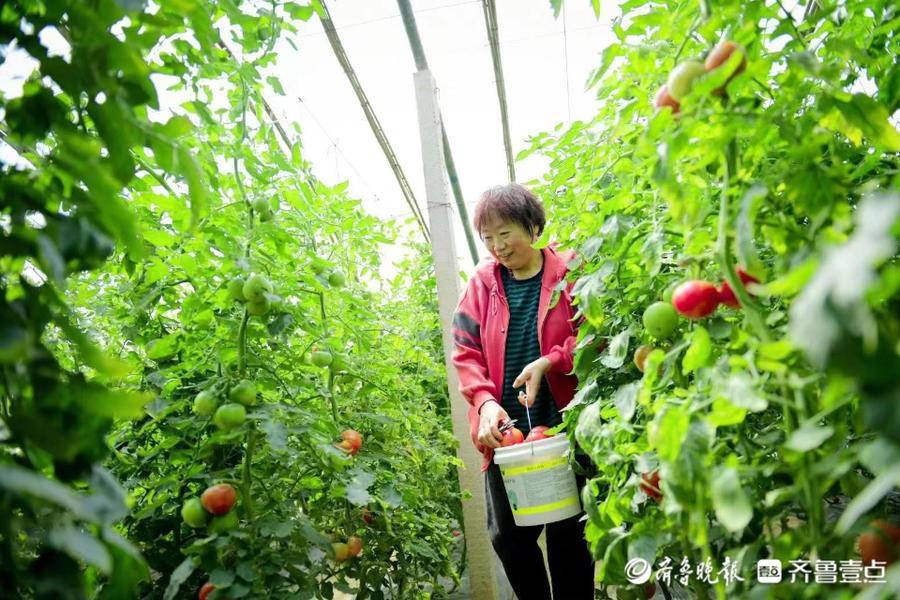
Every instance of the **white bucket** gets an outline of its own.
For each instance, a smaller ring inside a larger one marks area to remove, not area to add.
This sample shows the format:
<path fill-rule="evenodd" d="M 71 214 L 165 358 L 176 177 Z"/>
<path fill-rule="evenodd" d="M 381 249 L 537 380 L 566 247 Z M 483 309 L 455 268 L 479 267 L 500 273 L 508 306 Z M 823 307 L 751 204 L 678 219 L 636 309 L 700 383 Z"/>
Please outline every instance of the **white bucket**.
<path fill-rule="evenodd" d="M 494 452 L 494 461 L 500 468 L 516 526 L 531 526 L 555 522 L 578 515 L 582 512 L 574 473 L 568 462 L 569 441 L 563 434 L 545 439 L 498 448 Z"/>

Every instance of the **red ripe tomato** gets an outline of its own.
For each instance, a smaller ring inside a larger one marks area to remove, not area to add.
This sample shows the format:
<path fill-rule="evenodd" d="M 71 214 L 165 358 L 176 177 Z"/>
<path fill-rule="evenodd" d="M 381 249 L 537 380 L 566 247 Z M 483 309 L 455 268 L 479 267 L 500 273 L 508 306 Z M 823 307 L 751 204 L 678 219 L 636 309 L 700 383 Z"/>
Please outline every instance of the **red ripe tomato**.
<path fill-rule="evenodd" d="M 228 513 L 235 503 L 236 497 L 236 493 L 234 489 L 231 485 L 222 483 L 212 486 L 206 489 L 201 496 L 201 502 L 204 508 L 210 513 L 214 515 L 222 515 Z"/>
<path fill-rule="evenodd" d="M 871 523 L 872 527 L 879 529 L 891 539 L 896 544 L 900 544 L 900 526 L 892 524 L 884 520 L 878 519 Z"/>
<path fill-rule="evenodd" d="M 350 536 L 346 542 L 350 556 L 355 557 L 359 555 L 362 551 L 363 545 L 361 538 L 354 536 Z"/>
<path fill-rule="evenodd" d="M 719 293 L 715 285 L 709 282 L 700 280 L 691 280 L 678 286 L 673 293 L 672 303 L 675 309 L 682 315 L 691 319 L 699 319 L 708 316 L 714 312 L 719 302 Z"/>
<path fill-rule="evenodd" d="M 680 111 L 680 103 L 673 98 L 669 93 L 667 85 L 663 85 L 658 91 L 654 100 L 654 105 L 657 109 L 661 109 L 668 107 L 672 109 L 673 114 L 678 114 Z"/>
<path fill-rule="evenodd" d="M 644 473 L 641 477 L 640 489 L 657 502 L 660 502 L 662 498 L 662 493 L 659 486 L 660 477 L 657 469 L 651 473 Z"/>
<path fill-rule="evenodd" d="M 860 535 L 857 541 L 859 551 L 864 565 L 871 565 L 872 561 L 884 562 L 889 566 L 900 557 L 900 528 L 882 520 L 875 520 L 870 525 L 870 530 Z"/>
<path fill-rule="evenodd" d="M 740 306 L 739 302 L 734 292 L 731 288 L 727 281 L 724 281 L 719 288 L 719 295 L 721 303 L 734 308 L 739 308 Z M 755 283 L 759 283 L 759 279 L 748 273 L 741 267 L 737 267 L 737 273 L 742 283 L 745 285 L 751 282 Z"/>
<path fill-rule="evenodd" d="M 724 40 L 715 46 L 705 59 L 704 67 L 707 72 L 714 70 L 726 62 L 736 50 L 741 54 L 741 60 L 729 79 L 730 80 L 745 70 L 747 62 L 745 49 L 739 44 L 730 40 Z"/>
<path fill-rule="evenodd" d="M 357 451 L 362 447 L 363 439 L 360 433 L 352 429 L 347 429 L 341 433 L 342 440 L 349 442 L 353 447 Z"/>
<path fill-rule="evenodd" d="M 206 582 L 200 589 L 198 594 L 199 600 L 204 600 L 215 590 L 215 586 L 210 582 Z"/>
<path fill-rule="evenodd" d="M 345 451 L 347 453 L 352 456 L 356 455 L 358 450 L 349 440 L 345 439 L 335 445 L 335 447 Z"/>
<path fill-rule="evenodd" d="M 361 514 L 363 521 L 368 525 L 373 525 L 376 519 L 373 513 L 367 508 L 362 508 Z"/>
<path fill-rule="evenodd" d="M 502 437 L 501 447 L 506 447 L 521 443 L 524 441 L 524 434 L 517 428 L 514 427 L 503 432 Z"/>
<path fill-rule="evenodd" d="M 549 438 L 554 436 L 544 433 L 550 428 L 546 426 L 536 426 L 530 430 L 528 435 L 524 439 L 525 442 L 531 442 Z"/>
<path fill-rule="evenodd" d="M 648 600 L 654 597 L 657 587 L 656 583 L 651 581 L 645 584 L 643 588 L 645 597 Z"/>

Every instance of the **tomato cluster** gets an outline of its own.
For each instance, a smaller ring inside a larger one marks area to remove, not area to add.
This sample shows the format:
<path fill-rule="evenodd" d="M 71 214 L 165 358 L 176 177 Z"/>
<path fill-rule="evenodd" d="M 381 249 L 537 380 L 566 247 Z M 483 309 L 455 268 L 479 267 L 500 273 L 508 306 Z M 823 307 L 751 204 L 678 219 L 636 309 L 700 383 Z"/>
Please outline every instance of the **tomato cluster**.
<path fill-rule="evenodd" d="M 349 536 L 345 542 L 333 542 L 332 546 L 335 556 L 335 561 L 339 563 L 343 562 L 351 558 L 357 557 L 361 554 L 363 547 L 363 543 L 360 537 L 354 536 Z"/>
<path fill-rule="evenodd" d="M 236 513 L 232 512 L 236 499 L 236 491 L 230 484 L 223 483 L 209 486 L 199 497 L 190 498 L 183 503 L 181 513 L 183 520 L 189 527 L 196 528 L 207 526 L 210 533 L 221 533 L 238 526 L 238 519 Z"/>
<path fill-rule="evenodd" d="M 255 273 L 246 278 L 240 275 L 234 277 L 227 283 L 227 290 L 232 299 L 239 302 L 243 302 L 247 313 L 253 316 L 264 316 L 270 311 L 273 301 L 278 299 L 273 294 L 273 288 L 271 283 L 265 276 Z"/>
<path fill-rule="evenodd" d="M 678 313 L 690 319 L 699 319 L 704 318 L 712 314 L 721 303 L 734 308 L 739 308 L 740 304 L 734 292 L 728 283 L 723 281 L 719 287 L 707 281 L 699 280 L 693 280 L 682 283 L 673 291 L 672 304 Z M 742 267 L 737 267 L 737 274 L 744 285 L 751 283 L 759 283 L 759 279 L 745 271 Z"/>
<path fill-rule="evenodd" d="M 713 91 L 717 94 L 724 94 L 726 84 L 746 69 L 746 50 L 740 45 L 730 40 L 724 40 L 714 47 L 702 64 L 696 60 L 687 60 L 675 66 L 670 73 L 665 84 L 658 91 L 654 99 L 654 106 L 658 109 L 669 108 L 677 115 L 680 111 L 680 103 L 683 98 L 688 95 L 695 81 L 700 77 L 720 67 L 736 52 L 740 54 L 741 60 L 723 86 Z"/>
<path fill-rule="evenodd" d="M 526 442 L 533 442 L 553 437 L 553 434 L 546 433 L 550 428 L 546 426 L 540 425 L 532 428 L 526 437 L 516 426 L 502 432 L 502 436 L 501 447 L 507 447 Z"/>
<path fill-rule="evenodd" d="M 192 408 L 195 414 L 206 417 L 212 415 L 212 421 L 220 430 L 229 431 L 241 426 L 246 420 L 246 408 L 256 404 L 258 391 L 255 382 L 244 379 L 231 387 L 227 395 L 228 401 L 220 405 L 217 390 L 221 391 L 223 385 L 219 384 L 203 390 L 195 396 Z"/>

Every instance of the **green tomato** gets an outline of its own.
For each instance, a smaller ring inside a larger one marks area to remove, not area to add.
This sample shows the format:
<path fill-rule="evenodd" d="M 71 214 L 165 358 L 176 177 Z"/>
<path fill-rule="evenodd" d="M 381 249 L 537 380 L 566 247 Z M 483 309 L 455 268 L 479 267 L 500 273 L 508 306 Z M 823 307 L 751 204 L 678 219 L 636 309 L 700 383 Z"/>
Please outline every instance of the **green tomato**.
<path fill-rule="evenodd" d="M 239 524 L 239 519 L 235 510 L 233 510 L 221 516 L 214 517 L 209 524 L 208 528 L 208 532 L 212 534 L 221 534 L 236 528 Z"/>
<path fill-rule="evenodd" d="M 230 389 L 229 395 L 229 401 L 241 404 L 245 406 L 251 406 L 256 403 L 257 389 L 253 382 L 247 380 L 243 380 Z"/>
<path fill-rule="evenodd" d="M 674 99 L 679 102 L 689 93 L 694 81 L 705 73 L 705 68 L 701 62 L 694 60 L 688 60 L 679 64 L 670 72 L 667 83 L 669 94 Z"/>
<path fill-rule="evenodd" d="M 199 498 L 191 498 L 184 503 L 181 510 L 181 515 L 185 524 L 193 528 L 198 528 L 206 526 L 208 517 L 208 513 L 203 507 Z"/>
<path fill-rule="evenodd" d="M 243 294 L 247 302 L 260 302 L 265 298 L 267 294 L 272 292 L 272 285 L 266 277 L 258 274 L 253 274 L 246 281 L 242 289 Z"/>
<path fill-rule="evenodd" d="M 243 293 L 243 287 L 245 283 L 245 279 L 241 276 L 237 276 L 228 281 L 227 288 L 229 294 L 234 300 L 242 302 L 245 301 L 245 297 Z"/>
<path fill-rule="evenodd" d="M 193 404 L 193 412 L 200 416 L 209 416 L 215 411 L 218 403 L 214 394 L 208 390 L 203 390 L 196 395 Z"/>
<path fill-rule="evenodd" d="M 257 198 L 252 202 L 252 206 L 255 212 L 260 213 L 267 211 L 271 211 L 271 207 L 267 199 L 261 198 Z"/>
<path fill-rule="evenodd" d="M 681 282 L 674 282 L 668 286 L 663 292 L 662 297 L 663 301 L 667 303 L 671 303 L 673 294 L 675 289 L 679 286 Z"/>
<path fill-rule="evenodd" d="M 267 314 L 271 308 L 271 302 L 267 296 L 265 296 L 259 301 L 249 301 L 244 305 L 248 313 L 253 316 L 263 316 Z"/>
<path fill-rule="evenodd" d="M 311 361 L 313 365 L 320 367 L 326 367 L 332 364 L 333 361 L 333 357 L 331 353 L 327 351 L 314 351 L 311 355 Z"/>
<path fill-rule="evenodd" d="M 219 407 L 214 414 L 213 421 L 216 426 L 223 430 L 231 430 L 243 424 L 246 418 L 246 410 L 243 405 L 235 403 L 228 403 Z"/>
<path fill-rule="evenodd" d="M 346 279 L 345 275 L 341 272 L 336 270 L 329 274 L 328 278 L 328 282 L 330 286 L 335 287 L 342 287 L 346 284 Z"/>
<path fill-rule="evenodd" d="M 670 303 L 662 302 L 656 302 L 647 307 L 643 314 L 643 324 L 646 331 L 656 338 L 666 338 L 674 331 L 678 323 L 678 315 L 674 308 Z"/>
<path fill-rule="evenodd" d="M 331 366 L 333 370 L 338 371 L 342 370 L 346 370 L 347 366 L 347 361 L 349 357 L 347 354 L 340 352 L 336 352 L 332 354 L 332 362 Z"/>

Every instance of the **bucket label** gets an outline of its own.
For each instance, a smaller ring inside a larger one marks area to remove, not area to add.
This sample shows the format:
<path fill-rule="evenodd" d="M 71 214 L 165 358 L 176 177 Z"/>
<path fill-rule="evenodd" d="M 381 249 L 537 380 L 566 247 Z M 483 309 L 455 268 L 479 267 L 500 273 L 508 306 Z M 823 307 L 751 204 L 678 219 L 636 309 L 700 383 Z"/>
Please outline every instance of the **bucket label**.
<path fill-rule="evenodd" d="M 568 466 L 565 456 L 534 464 L 501 469 L 508 498 L 513 514 L 538 514 L 565 508 L 579 504 L 577 489 L 574 475 Z"/>

